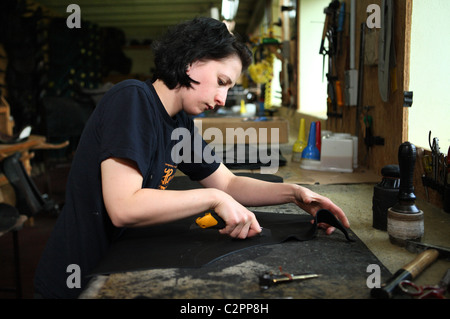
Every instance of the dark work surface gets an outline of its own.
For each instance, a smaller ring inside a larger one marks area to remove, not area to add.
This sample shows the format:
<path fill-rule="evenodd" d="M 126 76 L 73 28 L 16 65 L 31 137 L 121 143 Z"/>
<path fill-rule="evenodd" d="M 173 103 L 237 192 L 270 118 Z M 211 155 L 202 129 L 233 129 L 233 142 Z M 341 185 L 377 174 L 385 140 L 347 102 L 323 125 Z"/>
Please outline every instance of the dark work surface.
<path fill-rule="evenodd" d="M 370 298 L 370 290 L 367 285 L 367 281 L 372 272 L 368 272 L 368 266 L 374 264 L 380 267 L 381 282 L 392 275 L 358 238 L 351 233 L 356 242 L 348 242 L 342 234 L 337 232 L 329 236 L 321 232 L 311 241 L 289 241 L 279 244 L 255 247 L 233 253 L 202 267 L 196 268 L 163 268 L 113 274 L 109 276 L 103 286 L 94 297 L 100 298 L 221 298 L 242 299 L 265 298 L 316 298 L 337 299 L 344 298 L 359 299 Z M 259 278 L 264 272 L 297 274 L 308 273 L 320 274 L 318 278 L 291 282 L 275 285 L 266 290 L 260 289 Z"/>
<path fill-rule="evenodd" d="M 122 258 L 123 267 L 109 272 L 105 268 L 97 272 L 98 277 L 93 277 L 94 281 L 106 273 L 111 273 L 91 297 L 96 298 L 162 298 L 167 299 L 180 298 L 184 299 L 197 298 L 221 298 L 242 299 L 265 298 L 324 298 L 328 299 L 345 298 L 358 299 L 370 298 L 370 289 L 367 285 L 368 277 L 374 272 L 368 270 L 369 265 L 379 265 L 381 283 L 392 275 L 359 238 L 350 230 L 350 235 L 355 241 L 350 243 L 338 229 L 330 236 L 319 230 L 314 238 L 306 241 L 290 240 L 280 243 L 266 244 L 235 251 L 211 262 L 200 263 L 193 267 L 161 267 L 156 264 L 147 268 L 136 267 L 131 259 L 138 260 L 142 255 L 138 253 L 128 259 Z M 318 278 L 279 284 L 264 290 L 260 289 L 259 279 L 266 271 L 277 275 L 283 273 L 296 274 L 311 273 L 320 274 Z M 171 183 L 172 189 L 186 189 L 199 187 L 198 183 L 190 181 L 187 177 L 176 177 Z M 248 174 L 247 176 L 281 183 L 278 177 L 272 175 Z M 304 216 L 306 220 L 311 217 L 303 212 Z M 162 244 L 161 251 L 168 249 Z"/>

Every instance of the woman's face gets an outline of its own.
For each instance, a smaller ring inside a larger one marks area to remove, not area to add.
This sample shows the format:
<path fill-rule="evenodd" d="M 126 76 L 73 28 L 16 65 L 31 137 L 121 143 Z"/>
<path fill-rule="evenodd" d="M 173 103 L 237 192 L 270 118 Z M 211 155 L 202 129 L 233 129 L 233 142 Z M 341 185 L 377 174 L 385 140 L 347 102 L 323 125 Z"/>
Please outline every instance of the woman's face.
<path fill-rule="evenodd" d="M 192 83 L 192 88 L 183 88 L 182 101 L 182 107 L 185 112 L 191 115 L 197 115 L 207 110 L 211 110 L 218 106 L 224 106 L 227 96 L 228 90 L 235 85 L 242 71 L 242 63 L 238 56 L 234 55 L 218 61 L 214 60 L 202 61 L 198 61 L 189 66 L 187 73 L 189 77 L 199 83 Z"/>

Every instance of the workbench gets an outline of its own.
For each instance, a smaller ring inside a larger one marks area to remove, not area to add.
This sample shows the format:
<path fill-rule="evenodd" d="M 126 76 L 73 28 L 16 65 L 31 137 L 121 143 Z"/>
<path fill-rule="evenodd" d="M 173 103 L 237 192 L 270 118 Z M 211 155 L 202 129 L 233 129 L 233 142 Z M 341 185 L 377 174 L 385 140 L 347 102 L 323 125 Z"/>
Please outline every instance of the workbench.
<path fill-rule="evenodd" d="M 79 298 L 120 299 L 148 298 L 155 299 L 339 299 L 370 299 L 370 289 L 367 285 L 367 280 L 371 272 L 367 268 L 371 263 L 379 266 L 382 282 L 388 280 L 390 276 L 417 256 L 405 249 L 390 243 L 387 232 L 372 228 L 372 204 L 373 188 L 382 178 L 376 174 L 361 168 L 352 174 L 346 173 L 313 172 L 299 169 L 298 164 L 291 162 L 287 153 L 288 164 L 280 169 L 277 174 L 282 176 L 286 182 L 296 182 L 330 198 L 345 211 L 351 224 L 351 233 L 357 237 L 356 243 L 346 242 L 342 233 L 338 231 L 329 236 L 320 231 L 315 239 L 304 242 L 289 241 L 281 244 L 252 248 L 229 255 L 211 264 L 195 269 L 171 268 L 144 270 L 93 276 L 89 286 Z M 425 214 L 425 229 L 424 242 L 441 246 L 450 247 L 450 214 L 418 198 L 416 204 Z M 282 272 L 293 273 L 316 273 L 322 275 L 317 278 L 277 285 L 265 290 L 260 289 L 258 278 L 265 272 L 277 273 Z M 437 260 L 414 281 L 419 284 L 437 284 L 450 265 L 449 261 Z M 263 212 L 307 214 L 292 204 L 265 207 L 249 207 L 250 210 Z"/>

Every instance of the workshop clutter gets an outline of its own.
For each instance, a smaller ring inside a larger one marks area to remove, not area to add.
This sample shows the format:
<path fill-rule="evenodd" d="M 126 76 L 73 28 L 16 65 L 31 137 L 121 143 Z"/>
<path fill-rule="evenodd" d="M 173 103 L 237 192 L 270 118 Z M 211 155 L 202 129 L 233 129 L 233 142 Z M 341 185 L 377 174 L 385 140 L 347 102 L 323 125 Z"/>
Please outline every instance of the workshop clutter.
<path fill-rule="evenodd" d="M 388 231 L 391 241 L 396 243 L 404 241 L 406 239 L 416 240 L 422 236 L 424 231 L 423 218 L 423 212 L 415 206 L 415 198 L 413 181 L 414 177 L 414 166 L 418 161 L 422 181 L 428 194 L 428 187 L 431 187 L 439 192 L 443 199 L 444 203 L 444 211 L 449 212 L 449 184 L 448 177 L 449 168 L 448 155 L 440 154 L 439 141 L 435 137 L 431 143 L 431 131 L 429 135 L 430 141 L 431 155 L 427 155 L 422 148 L 418 148 L 409 142 L 405 142 L 400 145 L 398 155 L 398 159 L 399 165 L 388 165 L 383 168 L 381 172 L 383 177 L 381 182 L 374 187 L 373 202 L 373 227 L 381 230 Z"/>
<path fill-rule="evenodd" d="M 438 192 L 443 199 L 443 207 L 445 212 L 450 213 L 450 146 L 446 155 L 442 152 L 439 143 L 439 138 L 435 137 L 431 139 L 432 133 L 430 130 L 429 133 L 428 140 L 431 153 L 426 153 L 421 147 L 417 151 L 417 155 L 421 170 L 421 174 L 422 183 L 425 188 L 427 200 L 429 200 L 428 187 Z"/>
<path fill-rule="evenodd" d="M 293 147 L 293 154 L 292 161 L 296 162 L 300 162 L 300 168 L 311 170 L 327 171 L 346 172 L 351 173 L 358 165 L 358 138 L 348 133 L 335 133 L 327 130 L 321 131 L 319 121 L 311 123 L 308 138 L 307 145 L 304 139 L 304 119 L 301 120 L 298 138 Z M 301 159 L 299 156 L 302 145 L 306 145 L 301 152 Z"/>
<path fill-rule="evenodd" d="M 307 159 L 316 160 L 316 161 L 320 160 L 320 153 L 319 149 L 316 144 L 316 140 L 318 143 L 320 140 L 316 134 L 316 130 L 318 133 L 318 129 L 317 131 L 315 126 L 321 122 L 314 122 L 312 123 L 311 123 L 308 140 L 308 143 L 306 147 L 303 151 L 302 154 L 302 158 Z"/>
<path fill-rule="evenodd" d="M 398 158 L 400 173 L 400 183 L 397 204 L 388 209 L 387 220 L 387 230 L 391 243 L 401 246 L 405 246 L 407 240 L 420 241 L 424 233 L 424 213 L 415 204 L 416 197 L 414 193 L 413 177 L 414 173 L 414 168 L 416 160 L 416 149 L 415 145 L 409 142 L 405 142 L 400 145 L 398 153 Z"/>
<path fill-rule="evenodd" d="M 399 165 L 387 165 L 381 169 L 382 179 L 378 185 L 377 183 L 374 187 L 373 197 L 372 201 L 373 219 L 373 227 L 380 230 L 387 231 L 387 213 L 389 208 L 394 206 L 397 203 L 400 183 L 400 170 Z"/>
<path fill-rule="evenodd" d="M 300 125 L 297 139 L 293 146 L 292 155 L 292 161 L 295 162 L 300 162 L 302 158 L 302 153 L 307 144 L 306 142 L 305 133 L 305 119 L 301 117 L 300 124 Z"/>

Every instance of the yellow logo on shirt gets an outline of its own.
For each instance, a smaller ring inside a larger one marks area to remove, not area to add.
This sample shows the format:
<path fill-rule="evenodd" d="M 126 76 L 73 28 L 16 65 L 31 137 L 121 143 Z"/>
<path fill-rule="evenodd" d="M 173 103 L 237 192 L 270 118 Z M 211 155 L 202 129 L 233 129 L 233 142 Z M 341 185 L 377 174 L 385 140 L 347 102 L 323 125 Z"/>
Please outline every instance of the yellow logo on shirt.
<path fill-rule="evenodd" d="M 177 166 L 166 163 L 166 165 L 165 163 L 164 173 L 162 177 L 161 182 L 159 186 L 159 189 L 166 189 L 169 183 L 173 178 L 175 174 Z"/>

